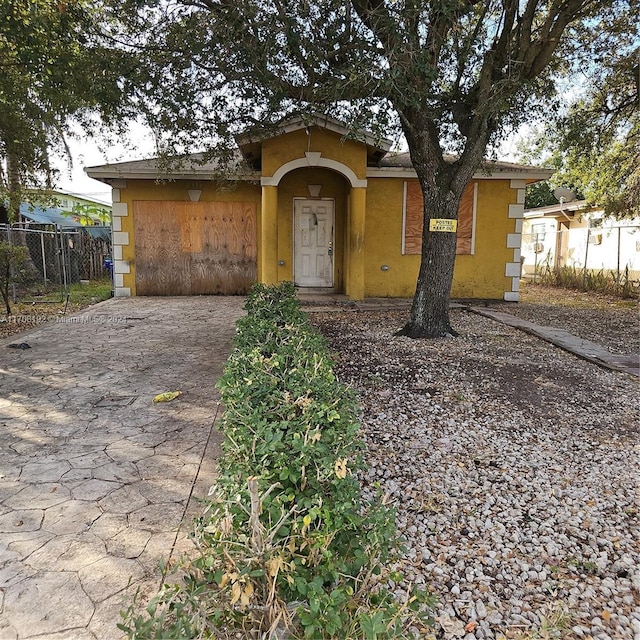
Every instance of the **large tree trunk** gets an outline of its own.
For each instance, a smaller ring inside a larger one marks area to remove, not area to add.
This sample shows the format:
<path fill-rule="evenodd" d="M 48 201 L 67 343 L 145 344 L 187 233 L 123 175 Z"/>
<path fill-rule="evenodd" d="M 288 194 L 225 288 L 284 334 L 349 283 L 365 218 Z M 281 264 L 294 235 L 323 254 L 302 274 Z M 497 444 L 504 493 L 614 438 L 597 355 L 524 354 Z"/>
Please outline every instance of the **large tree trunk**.
<path fill-rule="evenodd" d="M 450 325 L 449 308 L 455 261 L 457 232 L 430 231 L 431 219 L 458 220 L 460 202 L 465 189 L 482 161 L 489 135 L 486 121 L 481 121 L 460 157 L 453 162 L 445 159 L 440 143 L 438 130 L 420 110 L 411 107 L 398 110 L 414 167 L 422 189 L 424 206 L 421 263 L 409 321 L 398 333 L 414 338 L 437 338 L 457 334 Z"/>
<path fill-rule="evenodd" d="M 12 311 L 10 304 L 10 289 L 11 267 L 9 260 L 7 260 L 6 264 L 1 264 L 0 269 L 2 269 L 2 274 L 0 278 L 0 292 L 5 308 L 7 317 L 11 316 Z"/>
<path fill-rule="evenodd" d="M 448 232 L 433 232 L 429 230 L 431 220 L 440 218 L 457 220 L 459 205 L 464 188 L 453 191 L 446 184 L 435 193 L 423 184 L 424 222 L 422 237 L 422 251 L 420 268 L 409 321 L 399 333 L 414 338 L 435 338 L 449 335 L 457 335 L 451 326 L 449 318 L 449 306 L 456 251 L 456 233 Z"/>
<path fill-rule="evenodd" d="M 8 187 L 8 217 L 9 223 L 14 223 L 19 221 L 20 217 L 20 207 L 22 199 L 22 187 L 19 168 L 19 164 L 15 156 L 11 153 L 7 153 L 6 158 L 7 185 Z"/>
<path fill-rule="evenodd" d="M 20 165 L 16 156 L 12 153 L 7 153 L 6 160 L 6 164 L 8 191 L 8 220 L 9 224 L 14 224 L 20 222 L 20 207 L 23 199 L 24 191 L 24 187 L 20 170 Z M 18 227 L 13 229 L 11 234 L 12 244 L 25 247 L 24 267 L 31 273 L 35 274 L 41 272 L 36 267 L 31 256 L 31 252 L 27 240 L 27 232 Z M 6 304 L 8 309 L 9 304 L 7 300 Z"/>

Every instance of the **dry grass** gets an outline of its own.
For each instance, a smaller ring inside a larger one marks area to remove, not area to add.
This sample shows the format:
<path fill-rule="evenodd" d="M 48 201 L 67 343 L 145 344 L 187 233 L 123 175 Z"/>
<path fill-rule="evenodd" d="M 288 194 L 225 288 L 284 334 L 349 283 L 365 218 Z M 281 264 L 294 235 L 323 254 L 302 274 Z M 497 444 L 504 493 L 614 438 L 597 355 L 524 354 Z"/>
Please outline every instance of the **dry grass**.
<path fill-rule="evenodd" d="M 507 638 L 510 640 L 570 640 L 578 637 L 571 629 L 572 620 L 569 607 L 566 603 L 559 601 L 554 601 L 544 606 L 544 614 L 541 615 L 541 620 L 539 628 L 532 630 L 510 630 L 506 636 L 498 636 L 498 639 L 503 638 Z"/>
<path fill-rule="evenodd" d="M 541 285 L 528 282 L 521 282 L 521 303 L 530 304 L 538 304 L 583 309 L 609 309 L 613 308 L 630 309 L 635 309 L 637 314 L 639 307 L 639 301 L 638 297 L 625 299 L 618 297 L 595 292 L 588 292 Z"/>
<path fill-rule="evenodd" d="M 98 302 L 108 299 L 111 294 L 111 282 L 107 280 L 97 280 L 85 285 L 78 283 L 72 284 L 69 291 L 69 300 L 68 303 L 60 291 L 56 291 L 47 297 L 37 302 L 16 302 L 11 304 L 12 316 L 7 316 L 4 312 L 4 304 L 0 309 L 0 340 L 14 336 L 18 336 L 42 324 L 55 321 L 62 316 L 76 313 Z"/>

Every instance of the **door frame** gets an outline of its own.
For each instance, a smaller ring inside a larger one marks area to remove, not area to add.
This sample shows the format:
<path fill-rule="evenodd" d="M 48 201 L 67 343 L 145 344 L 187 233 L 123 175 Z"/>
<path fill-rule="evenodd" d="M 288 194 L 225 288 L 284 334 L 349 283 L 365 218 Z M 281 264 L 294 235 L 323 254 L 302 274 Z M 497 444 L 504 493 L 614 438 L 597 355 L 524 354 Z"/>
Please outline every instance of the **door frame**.
<path fill-rule="evenodd" d="M 324 197 L 320 198 L 301 197 L 293 197 L 292 218 L 292 274 L 293 282 L 296 283 L 296 275 L 295 271 L 296 259 L 296 203 L 307 202 L 332 202 L 332 220 L 331 243 L 333 248 L 332 263 L 331 285 L 324 286 L 320 287 L 316 286 L 307 286 L 295 284 L 296 288 L 303 289 L 306 291 L 318 290 L 322 292 L 332 293 L 336 291 L 336 277 L 335 268 L 336 264 L 335 243 L 336 205 L 335 198 Z"/>

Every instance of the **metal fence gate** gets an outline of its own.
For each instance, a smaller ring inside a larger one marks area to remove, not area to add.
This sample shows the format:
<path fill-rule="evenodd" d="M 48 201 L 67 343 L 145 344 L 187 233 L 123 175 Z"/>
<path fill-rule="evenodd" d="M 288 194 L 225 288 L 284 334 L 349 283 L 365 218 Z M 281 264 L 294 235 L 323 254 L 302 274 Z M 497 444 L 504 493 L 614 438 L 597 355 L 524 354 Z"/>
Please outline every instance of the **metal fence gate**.
<path fill-rule="evenodd" d="M 13 300 L 36 301 L 39 297 L 59 292 L 62 301 L 71 283 L 110 277 L 111 236 L 109 228 L 90 228 L 64 229 L 54 226 L 38 226 L 19 224 L 12 225 L 0 225 L 0 242 L 6 242 L 15 246 L 24 246 L 27 250 L 27 261 L 25 265 L 25 276 L 12 284 Z"/>

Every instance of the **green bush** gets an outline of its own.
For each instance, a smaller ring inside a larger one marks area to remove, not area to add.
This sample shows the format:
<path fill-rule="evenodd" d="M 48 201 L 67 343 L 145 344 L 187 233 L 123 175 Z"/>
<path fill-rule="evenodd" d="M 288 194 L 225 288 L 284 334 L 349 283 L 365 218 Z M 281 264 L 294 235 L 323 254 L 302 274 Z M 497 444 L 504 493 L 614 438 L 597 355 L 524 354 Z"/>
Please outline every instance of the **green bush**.
<path fill-rule="evenodd" d="M 0 295 L 7 315 L 11 315 L 11 308 L 10 304 L 11 300 L 10 290 L 12 285 L 23 285 L 32 280 L 34 275 L 31 266 L 28 250 L 26 246 L 11 244 L 5 241 L 0 241 Z"/>
<path fill-rule="evenodd" d="M 143 614 L 136 614 L 133 604 L 120 627 L 132 638 L 333 638 L 374 639 L 419 637 L 430 623 L 431 598 L 418 590 L 401 590 L 402 576 L 392 570 L 402 548 L 394 524 L 395 514 L 379 501 L 363 501 L 357 476 L 361 465 L 356 402 L 351 392 L 336 380 L 324 340 L 307 324 L 290 283 L 273 287 L 255 286 L 245 305 L 249 314 L 239 322 L 235 346 L 219 384 L 225 409 L 221 425 L 224 435 L 223 454 L 219 462 L 220 477 L 194 530 L 198 557 L 182 560 L 183 582 L 165 587 Z"/>

